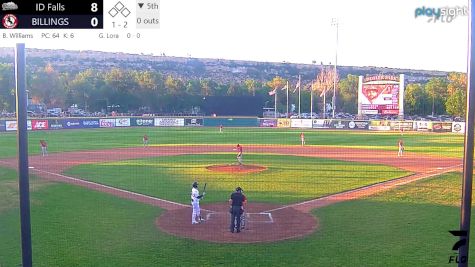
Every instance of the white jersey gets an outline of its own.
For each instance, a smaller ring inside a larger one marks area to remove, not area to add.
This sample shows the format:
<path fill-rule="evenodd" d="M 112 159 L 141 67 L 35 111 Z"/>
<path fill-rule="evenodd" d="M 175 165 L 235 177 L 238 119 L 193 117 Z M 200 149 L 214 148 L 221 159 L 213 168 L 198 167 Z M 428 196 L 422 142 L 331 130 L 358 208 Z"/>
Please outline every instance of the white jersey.
<path fill-rule="evenodd" d="M 199 203 L 199 197 L 198 199 L 199 193 L 198 189 L 194 188 L 192 188 L 191 194 L 191 198 L 192 202 Z"/>

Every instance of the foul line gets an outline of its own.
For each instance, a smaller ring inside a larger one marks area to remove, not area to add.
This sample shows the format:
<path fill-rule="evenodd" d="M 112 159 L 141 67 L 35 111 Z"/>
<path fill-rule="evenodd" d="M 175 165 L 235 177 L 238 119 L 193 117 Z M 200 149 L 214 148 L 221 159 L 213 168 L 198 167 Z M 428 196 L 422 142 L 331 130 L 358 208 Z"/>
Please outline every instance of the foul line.
<path fill-rule="evenodd" d="M 113 187 L 106 185 L 92 182 L 76 178 L 60 174 L 34 168 L 30 170 L 32 170 L 52 175 L 60 177 L 67 180 L 75 181 L 80 183 L 87 184 L 107 189 L 132 195 L 142 197 L 148 199 L 162 202 L 166 203 L 183 207 L 189 207 L 191 206 L 187 205 L 170 201 L 150 196 L 118 188 Z M 204 209 L 203 209 L 201 210 L 208 211 Z"/>
<path fill-rule="evenodd" d="M 411 176 L 422 175 L 424 176 L 412 179 L 408 179 L 408 181 L 404 181 L 397 183 L 393 184 L 393 188 L 402 185 L 408 184 L 419 180 L 428 178 L 449 172 L 453 171 L 464 164 L 458 164 L 458 165 L 446 167 L 441 167 L 438 172 L 434 170 L 424 173 L 416 173 L 409 176 L 399 178 L 391 180 L 362 187 L 347 191 L 337 193 L 329 195 L 319 198 L 298 203 L 288 205 L 273 209 L 264 211 L 262 212 L 272 212 L 284 209 L 293 207 L 307 204 L 312 202 L 323 201 L 331 198 L 340 196 L 351 193 L 354 193 L 376 187 L 386 188 L 385 186 L 388 184 L 393 183 L 398 180 L 406 179 Z M 342 202 L 346 200 L 341 200 L 336 202 Z M 378 193 L 383 190 L 376 192 L 373 193 Z M 353 198 L 357 200 L 357 197 Z"/>

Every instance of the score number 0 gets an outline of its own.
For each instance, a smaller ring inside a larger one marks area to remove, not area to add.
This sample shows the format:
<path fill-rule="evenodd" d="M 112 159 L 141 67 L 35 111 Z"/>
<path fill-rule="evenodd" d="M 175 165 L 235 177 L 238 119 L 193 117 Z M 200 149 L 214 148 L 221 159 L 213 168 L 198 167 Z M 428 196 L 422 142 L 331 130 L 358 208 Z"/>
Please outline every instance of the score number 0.
<path fill-rule="evenodd" d="M 98 21 L 97 17 L 92 17 L 91 20 L 91 26 L 93 27 L 97 27 L 98 23 Z M 91 12 L 95 13 L 96 12 L 98 11 L 98 7 L 97 3 L 92 3 L 91 6 Z"/>

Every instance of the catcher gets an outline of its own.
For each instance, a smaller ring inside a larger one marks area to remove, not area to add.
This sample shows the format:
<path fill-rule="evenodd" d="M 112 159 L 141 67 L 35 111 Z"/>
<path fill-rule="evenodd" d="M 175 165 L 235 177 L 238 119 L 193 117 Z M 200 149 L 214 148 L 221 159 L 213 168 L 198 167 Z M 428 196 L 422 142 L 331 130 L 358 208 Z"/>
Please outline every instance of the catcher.
<path fill-rule="evenodd" d="M 242 188 L 241 187 L 237 187 L 235 191 L 231 195 L 229 200 L 231 217 L 230 230 L 231 234 L 235 232 L 240 233 L 241 229 L 241 221 L 243 216 L 242 216 L 244 212 L 244 205 L 246 204 L 247 200 L 245 196 L 242 192 Z"/>

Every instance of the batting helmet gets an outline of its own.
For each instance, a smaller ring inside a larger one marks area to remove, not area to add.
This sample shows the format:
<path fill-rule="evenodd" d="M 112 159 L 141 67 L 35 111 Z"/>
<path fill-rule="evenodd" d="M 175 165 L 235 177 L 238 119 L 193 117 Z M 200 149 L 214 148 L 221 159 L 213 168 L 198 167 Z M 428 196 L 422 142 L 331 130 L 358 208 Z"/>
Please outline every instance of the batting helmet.
<path fill-rule="evenodd" d="M 193 188 L 197 188 L 198 186 L 198 182 L 195 181 L 192 185 Z"/>
<path fill-rule="evenodd" d="M 241 192 L 242 190 L 242 188 L 241 187 L 237 187 L 236 190 L 237 192 Z"/>

